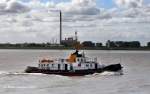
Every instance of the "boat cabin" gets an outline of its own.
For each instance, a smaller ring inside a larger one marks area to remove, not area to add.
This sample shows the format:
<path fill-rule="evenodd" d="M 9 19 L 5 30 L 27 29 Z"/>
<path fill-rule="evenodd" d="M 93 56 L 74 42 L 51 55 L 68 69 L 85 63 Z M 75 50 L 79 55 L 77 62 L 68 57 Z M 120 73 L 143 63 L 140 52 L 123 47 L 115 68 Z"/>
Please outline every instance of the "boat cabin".
<path fill-rule="evenodd" d="M 79 54 L 77 50 L 76 52 L 70 55 L 68 59 L 63 59 L 53 60 L 47 59 L 43 59 L 39 61 L 39 65 L 38 67 L 39 69 L 52 70 L 58 70 L 65 71 L 72 70 L 70 71 L 75 70 L 82 70 L 93 69 L 97 69 L 99 67 L 97 62 L 97 58 L 91 58 L 85 57 L 84 53 L 80 54 Z"/>

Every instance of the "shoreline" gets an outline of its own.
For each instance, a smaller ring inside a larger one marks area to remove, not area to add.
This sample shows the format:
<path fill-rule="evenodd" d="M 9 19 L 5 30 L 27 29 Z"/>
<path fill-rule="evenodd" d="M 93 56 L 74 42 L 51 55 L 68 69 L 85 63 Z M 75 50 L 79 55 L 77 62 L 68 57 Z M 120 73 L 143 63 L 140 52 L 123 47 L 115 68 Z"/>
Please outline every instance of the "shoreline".
<path fill-rule="evenodd" d="M 12 49 L 17 50 L 74 50 L 74 48 L 72 47 L 0 47 L 1 51 L 3 49 L 9 49 L 12 50 L 10 49 L 14 50 Z M 150 48 L 146 47 L 134 48 L 111 48 L 101 47 L 103 48 L 95 47 L 86 47 L 79 49 L 82 50 L 107 50 L 105 51 L 112 50 L 117 50 L 115 51 L 119 50 L 132 51 L 150 51 Z"/>

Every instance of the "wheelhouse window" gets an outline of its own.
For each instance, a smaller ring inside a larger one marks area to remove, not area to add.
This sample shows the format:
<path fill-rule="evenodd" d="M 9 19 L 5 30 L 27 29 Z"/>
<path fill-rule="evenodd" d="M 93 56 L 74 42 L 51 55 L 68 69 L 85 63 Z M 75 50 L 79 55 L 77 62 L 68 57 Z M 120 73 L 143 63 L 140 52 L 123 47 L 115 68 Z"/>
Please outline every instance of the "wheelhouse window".
<path fill-rule="evenodd" d="M 41 64 L 41 68 L 43 68 L 43 64 Z"/>
<path fill-rule="evenodd" d="M 58 64 L 58 70 L 60 70 L 61 64 Z"/>
<path fill-rule="evenodd" d="M 87 65 L 86 63 L 86 67 L 89 67 L 88 63 Z"/>
<path fill-rule="evenodd" d="M 54 67 L 54 64 L 52 64 L 52 67 Z"/>
<path fill-rule="evenodd" d="M 90 67 L 92 67 L 92 64 L 90 64 Z"/>
<path fill-rule="evenodd" d="M 64 59 L 61 59 L 61 62 L 64 62 Z"/>

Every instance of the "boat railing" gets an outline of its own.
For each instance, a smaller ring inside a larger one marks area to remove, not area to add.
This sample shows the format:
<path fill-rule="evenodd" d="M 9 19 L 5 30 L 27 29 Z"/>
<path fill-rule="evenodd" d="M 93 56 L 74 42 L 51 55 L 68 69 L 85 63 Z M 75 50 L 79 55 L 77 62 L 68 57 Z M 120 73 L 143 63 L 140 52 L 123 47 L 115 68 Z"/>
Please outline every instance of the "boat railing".
<path fill-rule="evenodd" d="M 91 58 L 87 57 L 85 58 L 86 62 L 97 62 L 97 58 Z"/>
<path fill-rule="evenodd" d="M 57 58 L 59 59 L 55 59 L 55 62 L 63 62 L 61 63 L 67 62 L 67 59 Z"/>

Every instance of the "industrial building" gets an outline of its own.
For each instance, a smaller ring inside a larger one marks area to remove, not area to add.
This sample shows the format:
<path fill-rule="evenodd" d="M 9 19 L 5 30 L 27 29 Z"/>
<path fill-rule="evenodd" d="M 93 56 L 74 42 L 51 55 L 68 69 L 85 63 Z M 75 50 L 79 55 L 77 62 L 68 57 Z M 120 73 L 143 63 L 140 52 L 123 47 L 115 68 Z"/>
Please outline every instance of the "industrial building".
<path fill-rule="evenodd" d="M 75 32 L 75 36 L 73 37 L 71 37 L 65 38 L 63 41 L 62 36 L 62 12 L 60 10 L 60 33 L 59 38 L 60 36 L 59 40 L 60 38 L 60 45 L 66 46 L 69 47 L 75 46 L 77 43 L 80 43 L 78 40 L 77 32 Z"/>
<path fill-rule="evenodd" d="M 64 39 L 66 40 L 61 40 L 61 44 L 67 47 L 70 47 L 75 46 L 75 45 L 80 43 L 78 40 L 77 32 L 75 32 L 75 36 L 73 37 L 69 37 Z"/>

